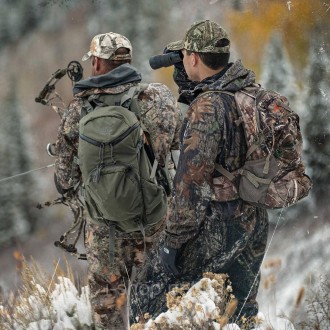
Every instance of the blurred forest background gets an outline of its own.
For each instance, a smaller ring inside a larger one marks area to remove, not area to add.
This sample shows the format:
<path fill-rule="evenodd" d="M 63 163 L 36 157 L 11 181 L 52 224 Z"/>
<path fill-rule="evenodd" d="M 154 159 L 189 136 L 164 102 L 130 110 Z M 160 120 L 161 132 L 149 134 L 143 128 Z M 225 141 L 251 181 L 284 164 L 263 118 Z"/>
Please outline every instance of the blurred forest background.
<path fill-rule="evenodd" d="M 153 71 L 149 66 L 148 60 L 152 55 L 160 54 L 167 43 L 182 38 L 187 28 L 195 21 L 201 19 L 211 19 L 221 24 L 229 33 L 231 40 L 231 60 L 242 59 L 245 66 L 255 71 L 260 83 L 287 96 L 294 110 L 299 114 L 304 138 L 304 158 L 307 165 L 307 173 L 313 178 L 314 186 L 310 196 L 295 206 L 280 212 L 270 212 L 272 224 L 270 235 L 277 231 L 267 257 L 274 258 L 298 249 L 296 238 L 300 241 L 299 247 L 310 252 L 300 251 L 299 262 L 307 269 L 301 282 L 306 282 L 306 274 L 329 273 L 329 233 L 326 229 L 329 222 L 330 140 L 330 0 L 134 0 L 0 0 L 0 203 L 0 285 L 4 291 L 14 288 L 19 282 L 18 270 L 23 256 L 40 261 L 47 269 L 56 260 L 65 260 L 63 252 L 52 245 L 71 224 L 73 217 L 68 207 L 61 205 L 39 208 L 35 206 L 59 198 L 53 183 L 53 167 L 43 168 L 55 161 L 45 152 L 47 143 L 55 141 L 60 117 L 50 108 L 35 102 L 36 97 L 52 73 L 67 66 L 71 60 L 81 60 L 95 34 L 113 31 L 126 35 L 133 43 L 133 65 L 141 71 L 145 82 L 164 82 L 177 96 L 177 89 L 172 79 L 172 67 Z M 66 105 L 72 97 L 72 82 L 65 76 L 55 87 Z M 282 264 L 282 269 L 277 276 L 282 285 L 287 285 L 287 278 L 298 276 L 299 268 L 289 270 Z M 86 266 L 83 261 L 76 261 L 72 256 L 67 257 L 79 276 L 83 278 Z M 85 78 L 89 76 L 89 63 L 82 62 Z M 271 272 L 267 270 L 264 275 L 265 283 Z M 318 264 L 312 263 L 307 258 L 320 260 Z M 26 175 L 16 175 L 41 168 Z M 311 243 L 309 237 L 318 237 Z"/>

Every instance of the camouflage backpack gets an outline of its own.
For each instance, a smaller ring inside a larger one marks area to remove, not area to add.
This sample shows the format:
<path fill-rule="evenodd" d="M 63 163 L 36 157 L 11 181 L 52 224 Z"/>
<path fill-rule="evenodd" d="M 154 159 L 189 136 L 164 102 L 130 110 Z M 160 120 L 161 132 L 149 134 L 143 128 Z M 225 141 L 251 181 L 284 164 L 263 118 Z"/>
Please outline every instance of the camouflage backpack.
<path fill-rule="evenodd" d="M 248 150 L 244 166 L 232 172 L 227 171 L 222 165 L 216 163 L 216 168 L 223 176 L 219 179 L 214 177 L 215 189 L 225 189 L 232 192 L 231 199 L 240 198 L 254 205 L 265 208 L 272 209 L 287 207 L 296 203 L 308 194 L 312 186 L 312 181 L 305 173 L 305 168 L 302 162 L 302 137 L 299 124 L 299 116 L 291 110 L 288 100 L 283 96 L 271 90 L 265 90 L 256 84 L 233 94 L 222 91 L 218 92 L 234 95 L 240 117 L 237 123 L 243 125 Z"/>
<path fill-rule="evenodd" d="M 157 224 L 164 216 L 167 210 L 167 193 L 159 181 L 163 177 L 154 155 L 148 133 L 139 119 L 139 113 L 138 96 L 148 85 L 139 84 L 120 94 L 105 94 L 93 95 L 85 100 L 79 124 L 79 137 L 78 160 L 83 182 L 83 190 L 87 211 L 92 219 L 103 224 L 109 225 L 112 240 L 115 230 L 128 233 L 139 231 L 143 233 L 145 229 Z"/>

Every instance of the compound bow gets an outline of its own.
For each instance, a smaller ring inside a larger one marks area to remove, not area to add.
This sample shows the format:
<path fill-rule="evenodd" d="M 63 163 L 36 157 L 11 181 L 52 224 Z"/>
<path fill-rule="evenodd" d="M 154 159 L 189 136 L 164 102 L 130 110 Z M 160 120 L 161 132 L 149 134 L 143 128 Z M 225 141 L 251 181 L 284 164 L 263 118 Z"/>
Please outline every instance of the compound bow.
<path fill-rule="evenodd" d="M 50 206 L 59 204 L 63 204 L 69 207 L 74 216 L 74 220 L 72 226 L 61 236 L 59 240 L 54 242 L 54 245 L 63 249 L 67 252 L 78 257 L 78 259 L 86 260 L 86 255 L 84 254 L 78 253 L 76 245 L 84 227 L 85 221 L 85 216 L 84 205 L 79 197 L 78 188 L 68 192 L 51 202 L 45 202 L 44 206 Z M 78 61 L 71 61 L 68 65 L 66 69 L 58 69 L 52 74 L 39 94 L 35 99 L 35 102 L 40 103 L 47 106 L 51 106 L 61 119 L 66 108 L 64 101 L 54 88 L 57 82 L 67 74 L 70 79 L 73 83 L 82 79 L 83 75 L 83 69 L 81 65 Z M 47 153 L 54 158 L 56 155 L 54 145 L 54 143 L 48 143 L 47 148 Z M 75 234 L 76 230 L 78 231 L 76 237 L 73 241 L 73 243 L 68 243 L 69 235 Z M 42 209 L 43 205 L 39 204 L 37 208 Z M 61 102 L 61 106 L 56 105 L 57 102 Z"/>

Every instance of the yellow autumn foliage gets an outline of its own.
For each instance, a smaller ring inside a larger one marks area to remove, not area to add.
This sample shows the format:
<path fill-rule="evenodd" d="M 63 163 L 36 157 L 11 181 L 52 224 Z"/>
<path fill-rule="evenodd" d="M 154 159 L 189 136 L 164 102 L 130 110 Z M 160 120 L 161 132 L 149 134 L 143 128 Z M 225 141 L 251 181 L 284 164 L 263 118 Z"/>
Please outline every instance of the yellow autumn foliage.
<path fill-rule="evenodd" d="M 306 65 L 308 58 L 308 48 L 312 30 L 317 24 L 326 25 L 328 24 L 330 13 L 330 4 L 320 0 L 311 1 L 309 0 L 263 0 L 246 2 L 242 10 L 228 9 L 226 25 L 230 31 L 231 37 L 236 50 L 242 58 L 246 66 L 251 68 L 258 74 L 260 71 L 260 64 L 263 54 L 264 48 L 273 32 L 278 31 L 282 33 L 283 39 L 290 56 L 296 69 L 301 69 Z"/>

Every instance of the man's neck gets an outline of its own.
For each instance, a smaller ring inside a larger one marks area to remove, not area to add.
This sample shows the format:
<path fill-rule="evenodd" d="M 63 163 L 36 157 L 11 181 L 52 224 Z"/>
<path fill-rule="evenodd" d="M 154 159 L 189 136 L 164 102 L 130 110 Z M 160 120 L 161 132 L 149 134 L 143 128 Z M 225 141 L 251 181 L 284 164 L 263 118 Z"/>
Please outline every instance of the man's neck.
<path fill-rule="evenodd" d="M 219 69 L 214 70 L 205 66 L 203 66 L 200 71 L 199 74 L 199 81 L 201 81 L 209 77 L 211 77 L 215 75 L 216 74 L 220 73 L 225 67 L 217 68 Z"/>

